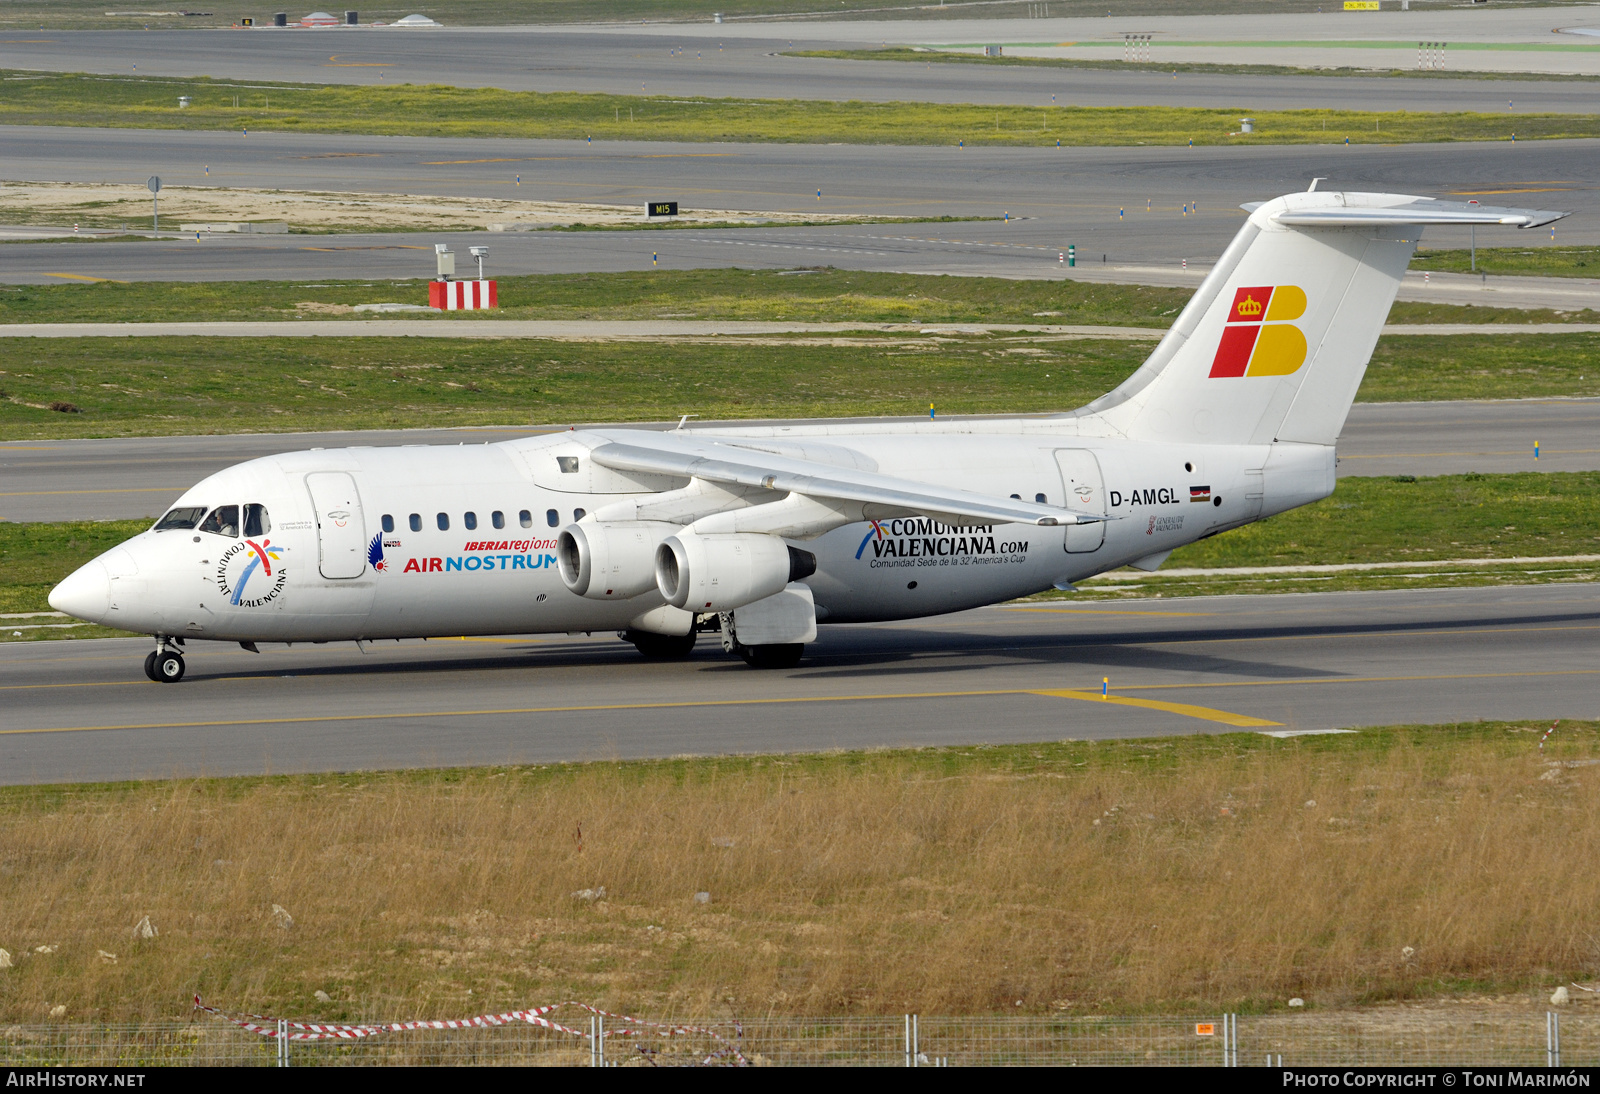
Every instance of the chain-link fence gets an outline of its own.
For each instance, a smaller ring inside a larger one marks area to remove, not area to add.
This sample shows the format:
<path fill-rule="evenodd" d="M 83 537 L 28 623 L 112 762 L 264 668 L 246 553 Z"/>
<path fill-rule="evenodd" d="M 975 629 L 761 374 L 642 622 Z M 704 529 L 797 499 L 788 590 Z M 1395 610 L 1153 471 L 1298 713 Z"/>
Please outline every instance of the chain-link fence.
<path fill-rule="evenodd" d="M 345 1040 L 293 1040 L 287 1023 L 258 1034 L 216 1018 L 128 1025 L 60 1023 L 0 1027 L 0 1066 L 156 1067 L 161 1066 L 335 1066 L 430 1065 L 673 1066 L 745 1063 L 756 1066 L 1106 1066 L 1447 1066 L 1589 1066 L 1600 1064 L 1600 1016 L 1541 1014 L 1466 1015 L 1387 1008 L 1365 1012 L 1199 1017 L 1004 1017 L 766 1018 L 714 1023 L 703 1029 L 611 1025 L 598 1014 L 563 1032 L 520 1022 L 485 1028 L 415 1029 Z"/>

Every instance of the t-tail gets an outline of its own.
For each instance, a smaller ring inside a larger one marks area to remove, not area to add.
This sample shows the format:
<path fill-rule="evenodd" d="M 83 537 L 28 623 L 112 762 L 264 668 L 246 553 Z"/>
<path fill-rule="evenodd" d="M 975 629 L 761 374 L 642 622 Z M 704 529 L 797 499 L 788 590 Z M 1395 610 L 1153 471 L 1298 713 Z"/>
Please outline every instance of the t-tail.
<path fill-rule="evenodd" d="M 1565 213 L 1493 207 L 1403 195 L 1309 191 L 1245 206 L 1251 215 L 1152 355 L 1124 384 L 1079 412 L 1098 415 L 1129 439 L 1229 444 L 1303 443 L 1331 446 L 1339 435 L 1423 228 L 1432 225 L 1540 227 L 1561 218 Z"/>

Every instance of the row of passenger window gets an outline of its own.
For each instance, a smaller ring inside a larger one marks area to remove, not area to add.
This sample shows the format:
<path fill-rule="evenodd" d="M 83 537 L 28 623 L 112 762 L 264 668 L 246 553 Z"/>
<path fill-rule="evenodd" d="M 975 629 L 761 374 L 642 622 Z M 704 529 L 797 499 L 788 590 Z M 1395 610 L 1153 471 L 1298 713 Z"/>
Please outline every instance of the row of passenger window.
<path fill-rule="evenodd" d="M 266 507 L 260 504 L 218 506 L 207 513 L 207 507 L 182 507 L 171 510 L 154 526 L 154 531 L 193 529 L 230 538 L 237 538 L 240 534 L 241 508 L 243 512 L 243 535 L 248 536 L 261 536 L 271 531 L 271 523 Z"/>
<path fill-rule="evenodd" d="M 476 530 L 479 525 L 478 515 L 473 511 L 466 511 L 462 516 L 462 524 L 467 531 Z M 507 516 L 501 511 L 496 510 L 489 515 L 490 525 L 495 529 L 505 529 Z M 448 531 L 451 526 L 451 515 L 440 511 L 435 518 L 436 527 L 441 531 Z M 545 515 L 547 525 L 553 529 L 561 524 L 561 513 L 555 509 L 548 509 Z M 521 528 L 531 528 L 534 523 L 531 511 L 522 509 L 518 514 L 518 522 Z M 411 531 L 420 532 L 423 528 L 423 517 L 416 512 L 408 516 L 408 525 Z M 392 514 L 384 514 L 381 519 L 384 533 L 393 533 L 397 526 Z M 572 521 L 579 521 L 585 516 L 586 510 L 579 508 L 573 511 Z"/>

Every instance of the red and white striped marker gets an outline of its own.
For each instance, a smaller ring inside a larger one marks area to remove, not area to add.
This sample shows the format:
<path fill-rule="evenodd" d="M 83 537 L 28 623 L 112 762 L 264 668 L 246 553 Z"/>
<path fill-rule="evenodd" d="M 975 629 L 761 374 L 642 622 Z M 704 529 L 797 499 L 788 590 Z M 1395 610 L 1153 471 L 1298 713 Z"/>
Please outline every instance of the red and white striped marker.
<path fill-rule="evenodd" d="M 360 1040 L 381 1034 L 419 1030 L 489 1028 L 521 1022 L 582 1038 L 591 1038 L 592 1034 L 551 1021 L 545 1016 L 558 1008 L 571 1007 L 624 1023 L 621 1027 L 604 1029 L 603 1037 L 637 1037 L 652 1034 L 665 1037 L 704 1034 L 723 1046 L 704 1061 L 710 1064 L 720 1057 L 730 1059 L 738 1066 L 748 1066 L 748 1061 L 734 1044 L 714 1030 L 708 1028 L 648 1021 L 606 1011 L 584 1003 L 570 1001 L 533 1008 L 447 1020 L 427 1020 L 359 1025 L 342 1025 L 287 1022 L 268 1016 L 223 1010 L 205 1005 L 197 994 L 194 998 L 194 1009 L 215 1015 L 241 1028 L 268 1038 L 283 1036 L 289 1041 Z M 288 1031 L 280 1035 L 280 1024 Z M 743 1034 L 736 1024 L 737 1036 Z"/>
<path fill-rule="evenodd" d="M 472 281 L 432 281 L 429 287 L 429 306 L 441 310 L 479 310 L 497 307 L 497 282 L 492 280 Z"/>
<path fill-rule="evenodd" d="M 1546 741 L 1560 724 L 1558 719 L 1541 737 L 1539 744 L 1539 749 L 1542 753 Z"/>

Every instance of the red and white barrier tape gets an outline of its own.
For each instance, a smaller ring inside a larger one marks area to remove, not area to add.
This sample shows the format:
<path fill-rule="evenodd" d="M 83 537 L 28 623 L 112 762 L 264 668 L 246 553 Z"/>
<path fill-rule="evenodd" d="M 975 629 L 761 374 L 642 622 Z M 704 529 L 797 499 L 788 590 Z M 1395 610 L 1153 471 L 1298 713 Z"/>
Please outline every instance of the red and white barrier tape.
<path fill-rule="evenodd" d="M 1541 737 L 1538 747 L 1540 752 L 1542 752 L 1546 741 L 1553 733 L 1559 724 L 1559 718 Z"/>
<path fill-rule="evenodd" d="M 585 1003 L 570 1001 L 538 1007 L 450 1020 L 421 1020 L 405 1022 L 355 1025 L 316 1024 L 287 1021 L 263 1015 L 226 1011 L 205 1005 L 197 994 L 194 998 L 194 1009 L 215 1015 L 250 1032 L 271 1038 L 280 1037 L 280 1022 L 287 1031 L 284 1035 L 288 1041 L 355 1040 L 382 1034 L 424 1029 L 441 1030 L 459 1030 L 496 1027 L 520 1022 L 587 1039 L 592 1037 L 590 1033 L 560 1024 L 544 1016 L 563 1007 L 576 1008 L 598 1016 L 623 1022 L 623 1027 L 604 1029 L 602 1037 L 637 1037 L 651 1034 L 668 1037 L 702 1034 L 724 1046 L 705 1061 L 710 1062 L 719 1057 L 730 1057 L 742 1066 L 749 1063 L 736 1046 L 713 1029 L 649 1021 L 605 1011 Z"/>

